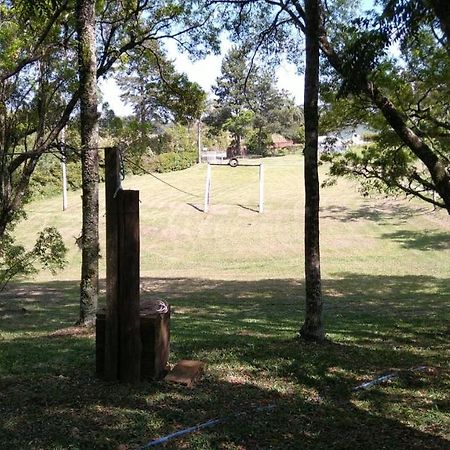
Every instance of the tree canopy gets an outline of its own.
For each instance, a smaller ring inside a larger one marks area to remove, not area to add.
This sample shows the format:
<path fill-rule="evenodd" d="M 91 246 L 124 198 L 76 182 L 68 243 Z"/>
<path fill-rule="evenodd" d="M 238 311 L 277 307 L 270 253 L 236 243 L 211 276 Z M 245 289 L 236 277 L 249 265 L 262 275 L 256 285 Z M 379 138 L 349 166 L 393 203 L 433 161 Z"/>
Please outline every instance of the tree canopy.
<path fill-rule="evenodd" d="M 374 13 L 370 20 L 355 19 L 351 25 L 342 26 L 345 43 L 342 52 L 347 56 L 343 63 L 342 72 L 354 75 L 341 78 L 331 73 L 323 93 L 329 107 L 325 115 L 329 114 L 336 126 L 359 120 L 369 124 L 377 133 L 375 143 L 364 149 L 352 150 L 345 154 L 327 154 L 324 159 L 332 163 L 331 174 L 355 176 L 362 181 L 364 192 L 375 190 L 396 194 L 400 192 L 417 197 L 436 206 L 448 209 L 448 178 L 450 127 L 448 100 L 450 96 L 448 77 L 450 70 L 450 58 L 433 11 L 424 4 L 417 5 L 412 2 L 388 2 L 381 13 Z M 368 83 L 374 88 L 369 93 L 360 87 Z M 375 99 L 385 105 L 377 110 L 373 108 Z M 397 56 L 391 51 L 398 48 Z"/>
<path fill-rule="evenodd" d="M 404 62 L 400 59 L 395 64 L 389 57 L 389 50 L 393 44 L 399 45 L 403 53 L 417 54 L 417 41 L 421 35 L 427 34 L 431 46 L 424 63 L 418 65 L 428 67 L 430 76 L 438 63 L 445 70 L 449 46 L 446 28 L 447 16 L 441 13 L 449 9 L 443 1 L 426 2 L 422 0 L 388 0 L 381 2 L 381 11 L 358 16 L 355 11 L 356 2 L 336 0 L 328 3 L 318 2 L 324 18 L 321 24 L 319 37 L 322 56 L 332 75 L 338 81 L 333 92 L 342 96 L 358 97 L 366 105 L 368 111 L 377 111 L 385 124 L 394 134 L 406 157 L 408 170 L 404 178 L 395 177 L 401 190 L 444 208 L 450 213 L 450 183 L 448 154 L 437 141 L 416 126 L 416 120 L 397 98 L 398 91 L 393 82 L 397 79 L 396 72 L 403 73 L 404 91 L 411 90 L 419 101 L 422 97 L 433 98 L 427 94 L 428 85 L 421 94 L 417 89 L 418 83 L 411 80 L 403 68 Z M 223 9 L 226 25 L 236 40 L 243 40 L 252 53 L 264 52 L 268 60 L 277 62 L 283 53 L 301 67 L 301 49 L 300 42 L 305 31 L 305 10 L 300 0 L 293 0 L 287 3 L 281 0 L 256 2 L 249 0 L 212 0 L 209 5 Z M 435 85 L 436 98 L 440 98 L 444 104 L 448 98 L 448 90 L 440 88 L 439 82 Z M 437 122 L 441 122 L 441 130 L 447 126 L 449 120 L 442 121 L 442 113 L 437 113 Z M 392 152 L 385 161 L 391 161 L 390 167 L 396 171 Z"/>
<path fill-rule="evenodd" d="M 255 153 L 264 153 L 270 141 L 270 134 L 279 133 L 298 141 L 303 117 L 301 109 L 297 107 L 289 94 L 285 91 L 280 90 L 275 86 L 276 78 L 273 68 L 259 66 L 251 57 L 244 47 L 233 47 L 223 59 L 221 73 L 213 87 L 213 91 L 216 96 L 212 110 L 204 121 L 215 131 L 226 129 L 233 135 L 233 144 L 239 147 L 243 138 L 247 138 L 246 142 L 249 149 Z"/>
<path fill-rule="evenodd" d="M 41 156 L 50 152 L 59 152 L 58 136 L 78 107 L 80 96 L 79 81 L 76 68 L 77 57 L 75 0 L 38 0 L 34 2 L 17 0 L 12 2 L 3 2 L 0 6 L 0 156 L 2 163 L 0 167 L 0 239 L 11 230 L 15 221 L 20 218 L 23 206 L 29 196 L 30 180 Z M 218 51 L 217 34 L 213 24 L 207 24 L 210 13 L 194 1 L 176 1 L 172 2 L 140 0 L 110 1 L 96 1 L 96 78 L 105 77 L 120 65 L 129 62 L 139 48 L 149 48 L 149 43 L 171 39 L 195 57 L 204 55 L 206 51 Z M 195 114 L 186 100 L 184 115 Z M 187 80 L 180 78 L 177 83 L 186 87 Z M 166 101 L 177 102 L 173 98 Z"/>

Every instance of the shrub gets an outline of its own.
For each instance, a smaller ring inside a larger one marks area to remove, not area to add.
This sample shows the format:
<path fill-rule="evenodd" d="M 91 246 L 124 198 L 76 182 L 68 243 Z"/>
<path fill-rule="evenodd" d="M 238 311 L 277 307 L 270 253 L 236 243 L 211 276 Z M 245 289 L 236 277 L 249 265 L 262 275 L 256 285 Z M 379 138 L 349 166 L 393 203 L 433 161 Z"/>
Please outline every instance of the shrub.
<path fill-rule="evenodd" d="M 67 250 L 60 234 L 54 227 L 48 227 L 39 233 L 36 242 L 31 250 L 27 250 L 21 245 L 16 244 L 10 234 L 3 235 L 0 244 L 0 292 L 4 290 L 9 281 L 16 277 L 33 274 L 38 272 L 38 265 L 42 269 L 50 270 L 50 272 L 54 274 L 65 267 L 66 263 L 65 257 Z"/>
<path fill-rule="evenodd" d="M 197 162 L 197 153 L 185 151 L 186 152 L 172 152 L 164 153 L 160 155 L 156 158 L 155 171 L 160 173 L 172 171 L 182 170 L 190 167 Z"/>

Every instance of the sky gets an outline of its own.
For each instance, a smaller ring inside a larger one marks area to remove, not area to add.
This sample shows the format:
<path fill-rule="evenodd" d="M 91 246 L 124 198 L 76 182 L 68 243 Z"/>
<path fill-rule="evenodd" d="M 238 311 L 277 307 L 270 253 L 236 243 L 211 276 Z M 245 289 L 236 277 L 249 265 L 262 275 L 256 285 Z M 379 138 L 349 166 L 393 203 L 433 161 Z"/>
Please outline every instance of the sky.
<path fill-rule="evenodd" d="M 231 43 L 227 40 L 223 38 L 222 42 L 220 55 L 209 55 L 204 59 L 196 61 L 192 61 L 187 54 L 183 54 L 178 51 L 174 42 L 169 41 L 166 47 L 167 49 L 169 58 L 173 60 L 177 71 L 188 75 L 190 81 L 197 82 L 207 93 L 211 94 L 211 86 L 215 84 L 216 78 L 220 75 L 221 63 L 223 57 L 231 47 Z M 287 90 L 294 98 L 297 104 L 303 104 L 303 99 L 304 77 L 297 74 L 295 66 L 287 62 L 283 62 L 276 71 L 277 83 L 278 88 Z M 117 116 L 125 116 L 132 113 L 131 107 L 123 103 L 120 97 L 120 90 L 113 78 L 105 80 L 100 80 L 99 85 L 103 95 L 103 101 L 107 102 Z"/>
<path fill-rule="evenodd" d="M 211 93 L 211 86 L 215 84 L 216 79 L 220 74 L 221 63 L 223 57 L 231 47 L 231 44 L 225 37 L 222 42 L 220 55 L 209 55 L 204 59 L 197 61 L 192 61 L 187 54 L 182 54 L 178 51 L 174 42 L 168 42 L 166 46 L 169 58 L 173 60 L 176 68 L 178 72 L 186 73 L 191 81 L 197 82 L 207 93 Z M 304 76 L 297 73 L 296 68 L 293 64 L 283 61 L 276 71 L 277 85 L 279 89 L 284 89 L 292 95 L 296 103 L 300 105 L 303 104 Z M 122 116 L 130 115 L 132 111 L 131 107 L 123 103 L 120 97 L 120 91 L 114 79 L 111 78 L 106 80 L 101 80 L 99 84 L 103 95 L 103 100 L 107 102 L 117 115 Z M 361 10 L 371 10 L 374 6 L 375 0 L 361 0 Z"/>

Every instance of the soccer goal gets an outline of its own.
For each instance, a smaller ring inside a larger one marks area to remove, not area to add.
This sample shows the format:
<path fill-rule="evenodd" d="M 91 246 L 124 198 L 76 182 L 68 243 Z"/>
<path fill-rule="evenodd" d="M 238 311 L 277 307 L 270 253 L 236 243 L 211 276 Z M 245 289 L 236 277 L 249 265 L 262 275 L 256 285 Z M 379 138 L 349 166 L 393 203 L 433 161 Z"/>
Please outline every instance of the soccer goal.
<path fill-rule="evenodd" d="M 251 167 L 259 167 L 259 200 L 258 213 L 264 213 L 264 166 L 261 162 L 261 164 L 239 164 L 233 165 L 229 163 L 228 168 Z M 208 213 L 210 208 L 211 200 L 212 171 L 212 166 L 218 165 L 221 166 L 225 166 L 224 164 L 220 164 L 208 163 L 207 167 L 207 171 L 205 185 L 204 210 L 203 208 L 204 213 Z"/>

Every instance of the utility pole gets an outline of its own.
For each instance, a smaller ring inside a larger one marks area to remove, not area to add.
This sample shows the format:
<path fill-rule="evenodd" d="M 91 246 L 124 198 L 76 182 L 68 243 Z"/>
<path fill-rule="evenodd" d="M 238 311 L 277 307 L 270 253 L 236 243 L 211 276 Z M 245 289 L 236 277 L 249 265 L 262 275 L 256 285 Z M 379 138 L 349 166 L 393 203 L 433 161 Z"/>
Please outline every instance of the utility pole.
<path fill-rule="evenodd" d="M 202 126 L 201 117 L 200 117 L 197 122 L 197 134 L 198 154 L 198 163 L 200 164 L 202 161 L 202 143 L 201 128 Z"/>

